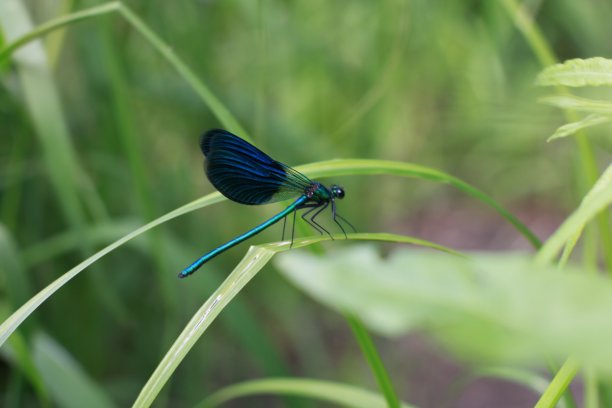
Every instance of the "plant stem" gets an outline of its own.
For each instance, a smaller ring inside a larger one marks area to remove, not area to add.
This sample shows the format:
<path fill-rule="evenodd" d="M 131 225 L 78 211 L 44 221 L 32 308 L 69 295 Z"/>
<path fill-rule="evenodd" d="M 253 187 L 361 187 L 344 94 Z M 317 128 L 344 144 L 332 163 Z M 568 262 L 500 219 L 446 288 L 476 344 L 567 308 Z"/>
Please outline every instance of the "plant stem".
<path fill-rule="evenodd" d="M 360 320 L 354 316 L 350 315 L 344 315 L 347 320 L 356 339 L 375 377 L 381 391 L 385 397 L 389 408 L 400 408 L 399 400 L 383 363 L 369 334 Z"/>

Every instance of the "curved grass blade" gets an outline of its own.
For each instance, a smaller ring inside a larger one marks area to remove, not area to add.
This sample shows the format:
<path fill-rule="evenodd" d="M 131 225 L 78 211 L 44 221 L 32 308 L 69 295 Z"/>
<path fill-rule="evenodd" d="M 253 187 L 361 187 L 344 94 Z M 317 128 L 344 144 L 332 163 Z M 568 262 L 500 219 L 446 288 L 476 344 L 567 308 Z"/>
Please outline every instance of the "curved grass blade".
<path fill-rule="evenodd" d="M 150 407 L 176 368 L 203 333 L 229 302 L 267 262 L 275 254 L 271 250 L 261 247 L 250 247 L 246 255 L 233 271 L 194 315 L 183 331 L 177 338 L 158 366 L 141 391 L 133 406 L 138 407 Z"/>
<path fill-rule="evenodd" d="M 216 392 L 201 403 L 196 408 L 212 408 L 241 397 L 260 395 L 276 395 L 295 396 L 315 399 L 319 401 L 354 408 L 386 408 L 387 404 L 381 396 L 373 392 L 352 386 L 334 382 L 311 379 L 295 378 L 269 378 L 261 380 L 251 380 L 229 386 Z M 412 406 L 401 402 L 401 408 L 409 408 Z"/>
<path fill-rule="evenodd" d="M 386 174 L 407 177 L 415 177 L 448 184 L 490 206 L 517 229 L 536 249 L 540 247 L 541 243 L 534 233 L 498 202 L 475 187 L 458 178 L 436 169 L 410 163 L 380 160 L 358 159 L 344 159 L 325 161 L 296 167 L 296 169 L 303 172 L 311 178 L 315 178 L 330 175 L 338 176 L 349 175 L 367 175 Z"/>
<path fill-rule="evenodd" d="M 0 347 L 6 340 L 35 309 L 54 293 L 73 278 L 80 272 L 107 254 L 132 239 L 138 236 L 154 227 L 179 216 L 203 207 L 224 200 L 220 193 L 212 193 L 177 209 L 145 225 L 111 244 L 79 264 L 61 276 L 31 298 L 0 325 Z"/>
<path fill-rule="evenodd" d="M 134 404 L 135 407 L 147 407 L 151 405 L 176 368 L 201 336 L 223 309 L 242 289 L 268 262 L 276 253 L 289 250 L 291 246 L 289 242 L 281 242 L 254 246 L 250 247 L 246 255 L 225 280 L 194 315 L 183 331 L 177 338 L 143 388 Z M 454 253 L 453 250 L 429 242 L 406 236 L 387 234 L 362 233 L 362 234 L 348 234 L 348 240 L 360 240 L 392 242 L 414 244 L 442 250 L 446 252 Z M 298 248 L 329 240 L 327 236 L 312 237 L 293 240 L 293 247 Z M 336 235 L 335 239 L 342 239 L 345 235 Z"/>
<path fill-rule="evenodd" d="M 7 58 L 18 49 L 44 35 L 61 28 L 86 19 L 106 14 L 112 12 L 118 11 L 122 6 L 120 2 L 111 2 L 97 6 L 66 15 L 49 21 L 40 25 L 28 33 L 23 35 L 6 45 L 0 51 L 0 60 Z"/>
<path fill-rule="evenodd" d="M 506 10 L 508 14 L 513 20 L 516 27 L 520 31 L 538 59 L 543 66 L 549 66 L 555 64 L 557 61 L 552 48 L 530 14 L 524 4 L 515 0 L 502 0 L 501 3 Z"/>

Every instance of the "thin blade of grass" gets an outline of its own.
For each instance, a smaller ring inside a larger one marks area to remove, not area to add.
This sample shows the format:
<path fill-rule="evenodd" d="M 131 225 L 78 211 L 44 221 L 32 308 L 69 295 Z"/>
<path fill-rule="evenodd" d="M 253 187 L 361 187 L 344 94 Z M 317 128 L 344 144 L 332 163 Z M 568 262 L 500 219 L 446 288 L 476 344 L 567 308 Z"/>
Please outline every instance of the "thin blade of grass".
<path fill-rule="evenodd" d="M 324 161 L 296 167 L 301 171 L 314 178 L 331 175 L 335 176 L 352 175 L 367 175 L 386 174 L 407 177 L 415 177 L 448 184 L 488 205 L 515 227 L 531 244 L 536 249 L 540 247 L 541 243 L 534 233 L 509 211 L 488 195 L 466 182 L 439 170 L 410 163 L 380 160 L 358 159 L 343 159 L 337 160 Z"/>
<path fill-rule="evenodd" d="M 400 402 L 387 371 L 381 359 L 374 343 L 362 322 L 355 316 L 349 314 L 345 316 L 357 341 L 364 356 L 370 367 L 389 408 L 400 408 Z"/>
<path fill-rule="evenodd" d="M 261 247 L 251 247 L 243 259 L 221 285 L 215 291 L 194 315 L 183 331 L 177 338 L 141 391 L 133 406 L 138 407 L 150 407 L 155 399 L 171 376 L 174 371 L 195 343 L 223 309 L 232 299 L 268 261 L 275 254 L 271 250 Z"/>
<path fill-rule="evenodd" d="M 570 357 L 565 362 L 555 375 L 547 389 L 543 393 L 534 408 L 554 408 L 563 396 L 572 380 L 577 374 L 579 370 L 579 365 L 577 361 Z"/>
<path fill-rule="evenodd" d="M 121 2 L 111 2 L 97 6 L 66 15 L 42 24 L 26 34 L 19 37 L 6 45 L 0 51 L 0 60 L 6 59 L 14 52 L 25 45 L 48 33 L 62 28 L 80 21 L 106 14 L 110 12 L 116 12 L 121 6 Z M 6 9 L 5 12 L 10 13 Z"/>
<path fill-rule="evenodd" d="M 197 406 L 199 408 L 212 408 L 238 398 L 259 395 L 278 395 L 295 396 L 315 399 L 319 401 L 354 408 L 383 408 L 388 407 L 383 397 L 370 391 L 348 385 L 327 381 L 299 378 L 267 378 L 269 379 L 247 381 L 233 385 L 217 391 Z M 401 408 L 409 408 L 412 406 L 401 402 Z"/>
<path fill-rule="evenodd" d="M 181 215 L 197 209 L 223 200 L 221 194 L 217 193 L 213 193 L 194 201 L 171 212 L 147 224 L 109 245 L 100 251 L 85 260 L 61 276 L 31 298 L 0 325 L 0 347 L 7 339 L 32 312 L 54 293 L 83 270 L 107 254 L 130 240 L 155 227 Z"/>

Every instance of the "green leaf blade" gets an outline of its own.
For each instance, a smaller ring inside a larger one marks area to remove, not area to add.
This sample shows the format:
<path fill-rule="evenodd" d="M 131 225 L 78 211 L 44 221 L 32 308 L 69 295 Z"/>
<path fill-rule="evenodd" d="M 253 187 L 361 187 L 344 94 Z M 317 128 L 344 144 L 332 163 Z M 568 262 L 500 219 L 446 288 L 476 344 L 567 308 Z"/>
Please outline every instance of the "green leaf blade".
<path fill-rule="evenodd" d="M 360 408 L 384 408 L 388 406 L 382 397 L 370 391 L 344 384 L 321 380 L 297 378 L 267 378 L 269 379 L 247 381 L 230 386 L 218 391 L 210 396 L 197 407 L 202 408 L 210 408 L 218 406 L 237 398 L 264 394 L 295 396 L 310 398 L 347 407 Z M 409 404 L 401 403 L 401 408 L 410 408 Z"/>
<path fill-rule="evenodd" d="M 612 282 L 600 276 L 570 267 L 561 275 L 555 267 L 535 266 L 529 256 L 508 253 L 484 254 L 476 253 L 469 259 L 420 250 L 401 249 L 382 259 L 372 247 L 355 245 L 323 258 L 300 252 L 287 253 L 277 258 L 276 265 L 292 283 L 325 305 L 337 311 L 356 315 L 369 327 L 384 336 L 393 337 L 403 335 L 415 329 L 426 330 L 457 355 L 472 361 L 529 364 L 550 357 L 560 359 L 573 354 L 581 365 L 591 366 L 602 373 L 609 373 L 612 357 L 607 340 L 612 333 L 608 310 L 612 309 Z"/>
<path fill-rule="evenodd" d="M 540 102 L 548 105 L 562 109 L 566 109 L 578 112 L 584 112 L 603 115 L 612 115 L 612 102 L 579 97 L 572 95 L 557 95 L 544 97 L 539 99 Z"/>
<path fill-rule="evenodd" d="M 598 125 L 610 122 L 612 119 L 611 117 L 594 114 L 591 114 L 582 119 L 582 120 L 565 124 L 558 128 L 553 135 L 548 138 L 547 142 L 557 139 L 564 138 L 573 135 L 582 130 Z"/>

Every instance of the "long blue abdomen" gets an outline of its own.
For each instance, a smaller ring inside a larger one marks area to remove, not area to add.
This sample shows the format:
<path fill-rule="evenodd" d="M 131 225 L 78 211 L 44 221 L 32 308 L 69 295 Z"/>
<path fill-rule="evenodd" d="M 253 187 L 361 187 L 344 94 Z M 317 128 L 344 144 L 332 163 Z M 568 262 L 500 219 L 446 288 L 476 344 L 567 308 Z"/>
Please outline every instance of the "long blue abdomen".
<path fill-rule="evenodd" d="M 249 238 L 259 233 L 282 219 L 297 209 L 301 205 L 308 201 L 308 196 L 302 195 L 288 207 L 263 223 L 242 234 L 205 254 L 198 259 L 179 273 L 178 278 L 184 278 L 192 274 L 208 261 L 218 255 Z"/>

